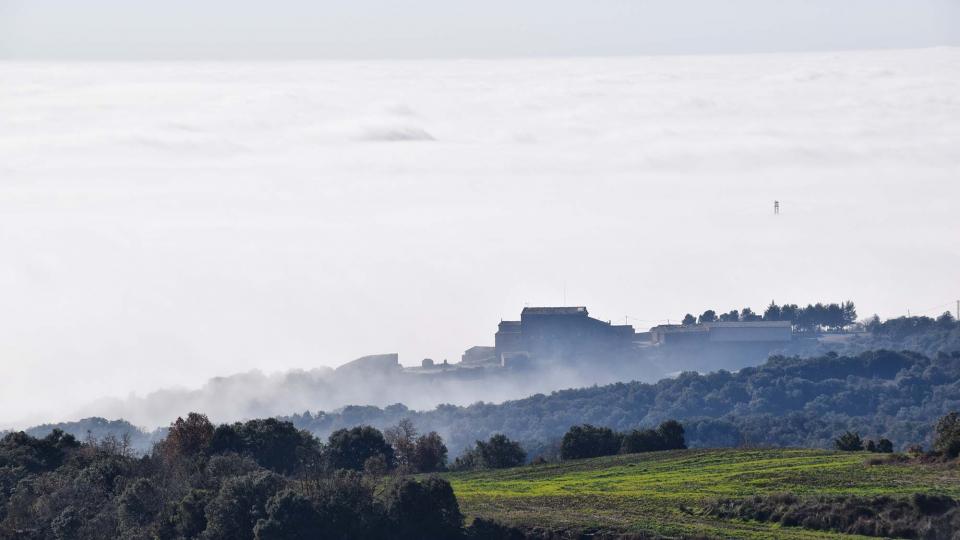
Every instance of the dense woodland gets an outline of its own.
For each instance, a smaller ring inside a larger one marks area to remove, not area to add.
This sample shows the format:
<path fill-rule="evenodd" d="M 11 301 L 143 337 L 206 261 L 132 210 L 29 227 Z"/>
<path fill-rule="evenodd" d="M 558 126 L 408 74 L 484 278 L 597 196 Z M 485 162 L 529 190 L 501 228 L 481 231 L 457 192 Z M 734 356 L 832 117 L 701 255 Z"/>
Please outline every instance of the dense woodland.
<path fill-rule="evenodd" d="M 324 438 L 337 429 L 362 424 L 385 428 L 408 416 L 420 426 L 444 435 L 454 459 L 479 440 L 500 432 L 523 442 L 529 458 L 559 456 L 559 439 L 570 424 L 592 423 L 622 430 L 651 427 L 668 418 L 682 419 L 688 428 L 688 444 L 695 446 L 785 445 L 829 448 L 835 435 L 851 429 L 873 439 L 889 438 L 899 449 L 914 443 L 929 444 L 929 422 L 956 405 L 957 391 L 950 381 L 956 379 L 956 352 L 960 351 L 960 325 L 948 312 L 938 317 L 904 317 L 886 320 L 868 319 L 859 332 L 837 335 L 835 339 L 797 339 L 778 356 L 763 365 L 733 374 L 722 371 L 700 375 L 689 373 L 651 385 L 633 382 L 540 395 L 496 405 L 481 402 L 467 407 L 441 405 L 430 411 L 412 411 L 400 403 L 389 407 L 351 406 L 332 412 L 307 412 L 284 417 L 300 427 Z M 43 425 L 27 430 L 29 434 L 41 437 L 58 428 L 81 439 L 128 433 L 135 448 L 145 450 L 164 436 L 165 428 L 146 433 L 124 421 L 89 418 L 82 421 Z M 843 365 L 851 357 L 850 369 L 875 356 L 889 357 L 892 353 L 905 368 L 895 374 L 855 370 L 850 379 L 825 366 Z M 923 355 L 877 352 L 882 349 L 890 351 L 912 350 Z"/>
<path fill-rule="evenodd" d="M 19 431 L 0 438 L 0 539 L 94 539 L 98 538 L 243 540 L 389 538 L 393 539 L 504 538 L 519 533 L 495 523 L 478 520 L 467 527 L 449 482 L 428 474 L 447 470 L 448 452 L 441 436 L 434 432 L 420 434 L 412 422 L 405 419 L 383 431 L 364 425 L 335 431 L 324 442 L 287 422 L 269 418 L 215 426 L 203 414 L 193 413 L 170 424 L 166 438 L 157 442 L 149 453 L 136 455 L 126 438 L 89 439 L 83 442 L 57 429 L 40 439 Z M 655 430 L 638 430 L 623 434 L 592 426 L 573 426 L 564 438 L 564 459 L 684 448 L 683 426 L 670 420 Z M 455 461 L 453 468 L 463 470 L 517 467 L 525 464 L 526 452 L 518 443 L 501 434 L 479 441 Z"/>
<path fill-rule="evenodd" d="M 499 538 L 510 531 L 482 520 L 467 527 L 449 483 L 437 476 L 410 476 L 446 469 L 447 449 L 437 433 L 419 434 L 410 422 L 402 422 L 384 432 L 364 425 L 334 432 L 324 442 L 286 422 L 270 418 L 214 427 L 204 415 L 193 413 L 172 423 L 165 437 L 146 455 L 136 455 L 125 438 L 81 441 L 57 429 L 40 439 L 19 431 L 0 438 L 0 539 L 166 539 L 249 540 L 390 538 L 394 539 Z M 477 443 L 485 455 L 471 467 L 504 467 L 522 463 L 526 454 L 515 456 L 516 443 L 502 436 Z"/>
<path fill-rule="evenodd" d="M 555 392 L 496 405 L 480 403 L 465 407 L 442 405 L 431 411 L 417 412 L 400 405 L 388 407 L 348 407 L 336 413 L 305 414 L 289 417 L 296 426 L 321 434 L 356 424 L 387 426 L 407 416 L 424 429 L 442 433 L 455 455 L 477 440 L 499 432 L 521 441 L 532 459 L 540 455 L 548 458 L 559 454 L 559 440 L 570 425 L 588 423 L 623 431 L 654 426 L 668 419 L 679 419 L 686 428 L 687 444 L 693 447 L 782 446 L 831 448 L 837 435 L 850 430 L 873 440 L 889 439 L 898 450 L 915 444 L 930 445 L 933 421 L 960 406 L 960 353 L 927 356 L 911 352 L 873 351 L 851 356 L 832 354 L 807 359 L 774 357 L 761 366 L 742 369 L 737 374 L 723 371 L 707 374 L 688 373 L 653 384 L 633 382 Z"/>

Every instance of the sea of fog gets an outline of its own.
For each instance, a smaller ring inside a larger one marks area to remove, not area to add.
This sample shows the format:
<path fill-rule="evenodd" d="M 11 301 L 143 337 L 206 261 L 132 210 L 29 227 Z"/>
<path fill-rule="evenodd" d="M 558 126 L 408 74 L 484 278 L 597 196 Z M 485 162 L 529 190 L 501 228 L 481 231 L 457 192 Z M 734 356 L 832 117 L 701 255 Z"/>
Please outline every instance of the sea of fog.
<path fill-rule="evenodd" d="M 114 398 L 106 416 L 131 416 L 123 401 L 162 388 L 198 388 L 211 377 L 255 370 L 270 373 L 337 365 L 364 354 L 398 352 L 406 365 L 426 358 L 455 360 L 470 345 L 491 344 L 498 321 L 517 317 L 524 305 L 586 304 L 594 316 L 646 327 L 706 309 L 762 308 L 769 302 L 857 301 L 861 315 L 937 314 L 951 307 L 960 294 L 960 48 L 804 54 L 523 60 L 246 63 L 0 63 L 0 427 L 72 418 L 101 398 Z M 313 394 L 296 406 L 330 409 L 341 404 Z M 157 418 L 185 413 L 175 400 Z M 230 410 L 218 396 L 221 421 Z M 773 200 L 781 201 L 782 215 L 773 216 Z"/>

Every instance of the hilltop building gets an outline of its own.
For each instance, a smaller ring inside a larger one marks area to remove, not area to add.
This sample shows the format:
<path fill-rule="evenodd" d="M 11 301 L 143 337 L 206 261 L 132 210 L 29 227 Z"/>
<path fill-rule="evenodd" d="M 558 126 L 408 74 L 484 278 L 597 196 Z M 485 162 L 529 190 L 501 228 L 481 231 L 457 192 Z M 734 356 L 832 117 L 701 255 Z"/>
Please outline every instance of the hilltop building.
<path fill-rule="evenodd" d="M 634 327 L 627 325 L 616 325 L 589 317 L 586 307 L 529 307 L 522 309 L 520 321 L 501 321 L 495 336 L 494 356 L 505 367 L 523 362 L 542 360 L 566 361 L 581 360 L 593 360 L 623 355 L 632 349 L 637 336 Z"/>
<path fill-rule="evenodd" d="M 715 322 L 692 325 L 661 325 L 650 329 L 650 340 L 654 345 L 669 346 L 700 346 L 725 343 L 732 344 L 772 344 L 789 342 L 792 337 L 791 323 L 787 321 L 752 321 L 748 322 Z"/>
<path fill-rule="evenodd" d="M 564 364 L 592 372 L 603 363 L 607 366 L 636 366 L 651 363 L 681 370 L 735 369 L 760 362 L 792 340 L 791 323 L 783 321 L 716 322 L 686 325 L 659 325 L 639 334 L 631 325 L 617 325 L 590 317 L 587 308 L 582 306 L 528 307 L 522 310 L 519 320 L 501 321 L 494 337 L 494 346 L 475 346 L 465 350 L 458 364 L 423 359 L 418 367 L 402 368 L 396 353 L 362 357 L 336 369 L 339 374 L 409 374 L 458 377 L 480 377 L 497 372 L 507 375 L 513 370 L 528 368 L 549 369 L 551 365 Z"/>
<path fill-rule="evenodd" d="M 336 368 L 336 372 L 342 374 L 365 373 L 377 372 L 386 374 L 399 372 L 403 369 L 399 361 L 399 356 L 396 352 L 395 353 L 382 354 L 365 356 L 351 361 Z"/>

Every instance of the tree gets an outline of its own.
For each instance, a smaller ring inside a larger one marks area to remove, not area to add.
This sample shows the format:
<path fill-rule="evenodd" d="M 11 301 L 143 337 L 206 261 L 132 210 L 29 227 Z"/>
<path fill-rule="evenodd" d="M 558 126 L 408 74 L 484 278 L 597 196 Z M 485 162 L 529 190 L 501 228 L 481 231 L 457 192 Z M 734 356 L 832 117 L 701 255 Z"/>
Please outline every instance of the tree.
<path fill-rule="evenodd" d="M 371 538 L 386 537 L 383 512 L 374 497 L 374 483 L 366 481 L 361 474 L 350 470 L 338 470 L 329 478 L 318 484 L 315 492 L 311 498 L 319 515 L 319 519 L 323 526 L 323 532 L 316 537 L 335 540 L 351 540 L 357 538 Z"/>
<path fill-rule="evenodd" d="M 161 494 L 152 482 L 144 478 L 139 478 L 125 488 L 118 501 L 118 515 L 121 527 L 128 530 L 143 528 L 155 520 L 162 507 L 163 503 Z"/>
<path fill-rule="evenodd" d="M 417 439 L 411 463 L 415 471 L 423 473 L 442 471 L 446 469 L 447 458 L 448 450 L 441 436 L 435 432 L 431 432 L 422 436 Z"/>
<path fill-rule="evenodd" d="M 753 322 L 762 320 L 762 317 L 754 312 L 751 308 L 745 307 L 740 313 L 740 320 L 747 322 Z"/>
<path fill-rule="evenodd" d="M 211 436 L 210 453 L 234 452 L 249 455 L 261 466 L 284 474 L 293 472 L 320 452 L 319 443 L 309 432 L 298 430 L 291 422 L 278 420 L 273 418 L 251 420 L 246 422 L 219 426 Z"/>
<path fill-rule="evenodd" d="M 825 307 L 825 318 L 822 322 L 824 325 L 832 328 L 838 331 L 842 329 L 845 325 L 844 318 L 844 312 L 840 305 L 833 303 Z"/>
<path fill-rule="evenodd" d="M 936 437 L 934 444 L 934 448 L 949 457 L 954 458 L 960 455 L 960 413 L 956 412 L 952 412 L 940 418 L 935 427 Z"/>
<path fill-rule="evenodd" d="M 634 430 L 622 436 L 621 453 L 637 453 L 686 448 L 683 425 L 674 420 L 667 420 L 659 425 L 657 429 Z"/>
<path fill-rule="evenodd" d="M 936 319 L 937 325 L 942 328 L 947 329 L 953 328 L 955 325 L 955 320 L 953 315 L 948 311 L 946 311 Z"/>
<path fill-rule="evenodd" d="M 877 452 L 877 445 L 872 439 L 867 441 L 866 446 L 866 451 L 871 452 Z"/>
<path fill-rule="evenodd" d="M 771 303 L 764 312 L 763 316 L 763 320 L 768 321 L 777 321 L 784 320 L 781 317 L 781 309 L 775 302 L 771 301 Z"/>
<path fill-rule="evenodd" d="M 282 478 L 271 472 L 263 471 L 229 479 L 223 482 L 217 494 L 211 501 L 206 509 L 207 527 L 202 535 L 209 540 L 253 540 L 254 528 L 260 517 L 265 515 L 266 502 L 281 488 Z"/>
<path fill-rule="evenodd" d="M 717 320 L 716 312 L 713 310 L 707 310 L 699 316 L 698 322 L 701 324 L 706 323 L 716 322 Z"/>
<path fill-rule="evenodd" d="M 396 466 L 401 473 L 405 474 L 411 471 L 411 463 L 416 447 L 416 441 L 418 434 L 413 422 L 409 418 L 404 418 L 396 425 L 385 429 L 383 433 L 385 441 L 393 447 Z"/>
<path fill-rule="evenodd" d="M 893 444 L 890 440 L 885 438 L 881 438 L 877 443 L 876 447 L 876 451 L 880 453 L 893 453 Z"/>
<path fill-rule="evenodd" d="M 664 449 L 686 449 L 684 434 L 685 434 L 683 426 L 675 420 L 666 420 L 657 428 L 657 432 L 663 442 Z"/>
<path fill-rule="evenodd" d="M 738 310 L 734 309 L 727 313 L 721 314 L 718 319 L 722 322 L 738 322 L 740 319 L 740 315 Z"/>
<path fill-rule="evenodd" d="M 214 427 L 205 414 L 190 412 L 185 420 L 180 416 L 171 424 L 163 445 L 164 454 L 169 458 L 180 456 L 195 456 L 206 450 L 213 437 Z"/>
<path fill-rule="evenodd" d="M 588 424 L 584 424 L 571 427 L 563 437 L 561 443 L 560 455 L 562 460 L 579 459 L 611 455 L 618 453 L 622 443 L 622 436 L 606 427 L 598 427 Z"/>
<path fill-rule="evenodd" d="M 480 456 L 485 467 L 494 469 L 515 467 L 523 464 L 526 459 L 526 453 L 519 443 L 511 440 L 502 434 L 496 434 L 490 438 L 487 442 L 478 441 L 477 446 Z"/>
<path fill-rule="evenodd" d="M 308 499 L 291 490 L 285 490 L 271 497 L 266 506 L 266 517 L 259 520 L 255 526 L 254 531 L 256 540 L 309 540 L 322 537 L 322 528 L 319 514 Z"/>
<path fill-rule="evenodd" d="M 794 327 L 799 325 L 800 308 L 795 304 L 785 304 L 780 307 L 780 321 L 789 321 Z"/>
<path fill-rule="evenodd" d="M 526 460 L 526 453 L 520 444 L 511 440 L 502 434 L 496 434 L 487 441 L 476 440 L 474 447 L 457 458 L 453 466 L 453 470 L 464 470 L 490 468 L 508 468 L 522 465 Z"/>
<path fill-rule="evenodd" d="M 205 509 L 213 495 L 209 490 L 193 489 L 177 503 L 170 521 L 177 536 L 184 538 L 196 538 L 207 528 Z"/>
<path fill-rule="evenodd" d="M 858 433 L 847 431 L 838 438 L 834 440 L 834 445 L 837 450 L 844 451 L 861 451 L 865 448 L 862 440 Z"/>
<path fill-rule="evenodd" d="M 684 317 L 682 321 L 682 325 L 687 326 L 691 326 L 696 324 L 697 323 L 697 319 L 693 315 L 688 313 Z"/>
<path fill-rule="evenodd" d="M 641 453 L 665 450 L 663 440 L 655 429 L 645 429 L 643 430 L 634 430 L 624 435 L 620 452 L 626 454 Z"/>
<path fill-rule="evenodd" d="M 460 538 L 463 519 L 456 497 L 449 483 L 438 477 L 430 477 L 421 482 L 408 478 L 401 478 L 393 482 L 388 488 L 384 496 L 387 517 L 391 525 L 390 538 L 417 540 L 426 538 L 445 539 Z"/>
<path fill-rule="evenodd" d="M 855 305 L 852 301 L 848 300 L 842 304 L 842 326 L 847 327 L 853 324 L 857 321 L 857 313 Z"/>
<path fill-rule="evenodd" d="M 333 469 L 347 469 L 357 471 L 363 470 L 366 459 L 381 454 L 389 466 L 394 460 L 394 450 L 386 441 L 380 431 L 370 426 L 360 426 L 349 429 L 341 429 L 334 432 L 329 436 L 326 452 L 326 458 L 329 466 Z"/>
<path fill-rule="evenodd" d="M 379 478 L 385 476 L 389 471 L 389 467 L 386 460 L 382 454 L 378 454 L 365 459 L 363 470 L 364 475 L 374 478 Z"/>

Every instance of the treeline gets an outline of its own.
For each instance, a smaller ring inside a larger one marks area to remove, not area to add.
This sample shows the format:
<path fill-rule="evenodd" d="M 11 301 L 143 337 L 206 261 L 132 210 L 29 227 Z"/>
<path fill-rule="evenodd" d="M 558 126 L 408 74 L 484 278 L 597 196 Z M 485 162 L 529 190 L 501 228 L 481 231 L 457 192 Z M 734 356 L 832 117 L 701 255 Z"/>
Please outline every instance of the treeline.
<path fill-rule="evenodd" d="M 668 450 L 686 449 L 683 426 L 675 420 L 668 420 L 655 429 L 636 429 L 625 432 L 617 432 L 607 427 L 599 427 L 588 424 L 573 426 L 562 438 L 560 448 L 560 458 L 565 460 L 591 458 L 619 454 L 629 454 Z"/>
<path fill-rule="evenodd" d="M 145 455 L 135 455 L 128 438 L 107 437 L 83 442 L 57 429 L 41 439 L 19 431 L 0 438 L 0 539 L 139 539 L 274 540 L 304 538 L 352 539 L 357 538 L 421 539 L 426 538 L 501 538 L 512 532 L 499 525 L 481 520 L 467 528 L 450 484 L 436 476 L 415 479 L 407 474 L 445 470 L 448 450 L 439 435 L 432 432 L 420 435 L 408 420 L 383 432 L 365 425 L 334 431 L 325 442 L 287 422 L 269 418 L 215 426 L 203 415 L 193 413 L 170 424 L 167 436 Z M 476 467 L 510 466 L 524 460 L 496 455 L 504 447 L 520 447 L 502 435 L 484 443 L 484 459 Z"/>
<path fill-rule="evenodd" d="M 846 431 L 855 431 L 872 440 L 889 439 L 897 450 L 914 444 L 931 445 L 934 421 L 960 405 L 960 353 L 940 354 L 930 357 L 915 353 L 887 351 L 872 351 L 849 356 L 831 353 L 813 358 L 773 357 L 761 366 L 745 368 L 735 373 L 720 371 L 707 374 L 687 373 L 652 384 L 633 382 L 563 391 L 497 404 L 479 403 L 464 407 L 443 404 L 434 410 L 417 412 L 398 404 L 388 407 L 347 407 L 335 413 L 308 413 L 287 418 L 297 426 L 324 435 L 348 425 L 388 426 L 407 416 L 425 430 L 438 431 L 457 454 L 474 443 L 499 432 L 522 443 L 530 458 L 559 453 L 555 445 L 571 425 L 590 424 L 626 431 L 675 419 L 684 424 L 687 444 L 692 447 L 778 446 L 833 448 L 834 439 Z"/>
<path fill-rule="evenodd" d="M 825 329 L 838 331 L 853 325 L 857 320 L 857 314 L 855 305 L 851 300 L 846 302 L 825 304 L 821 303 L 809 304 L 804 308 L 795 304 L 785 304 L 781 305 L 771 302 L 762 314 L 758 314 L 748 307 L 741 310 L 734 309 L 727 312 L 718 313 L 712 309 L 708 309 L 698 316 L 687 313 L 682 321 L 682 325 L 689 325 L 718 322 L 788 321 L 797 331 L 819 331 Z"/>
<path fill-rule="evenodd" d="M 882 349 L 914 351 L 932 358 L 942 353 L 949 354 L 960 350 L 960 324 L 951 313 L 946 312 L 935 318 L 919 316 L 893 318 L 882 321 L 875 315 L 863 322 L 863 331 L 847 335 L 847 339 L 823 342 L 816 340 L 794 340 L 785 349 L 790 355 L 811 356 L 821 355 L 831 351 L 846 355 L 858 354 L 865 351 Z"/>

